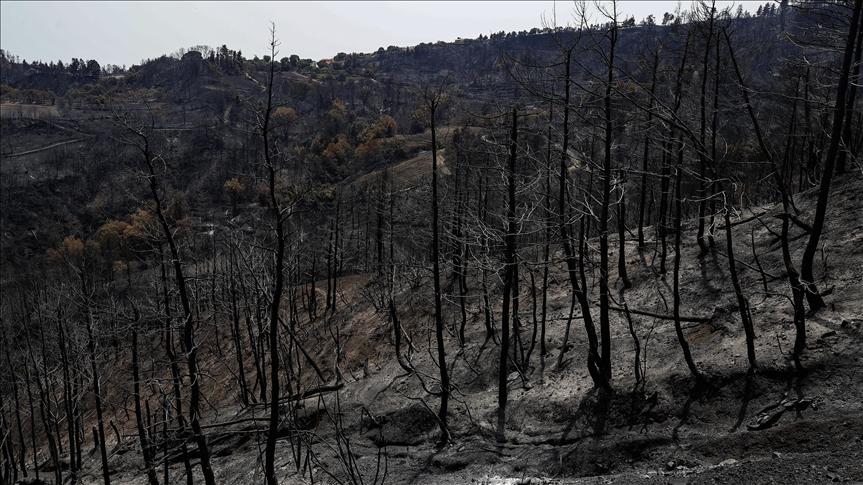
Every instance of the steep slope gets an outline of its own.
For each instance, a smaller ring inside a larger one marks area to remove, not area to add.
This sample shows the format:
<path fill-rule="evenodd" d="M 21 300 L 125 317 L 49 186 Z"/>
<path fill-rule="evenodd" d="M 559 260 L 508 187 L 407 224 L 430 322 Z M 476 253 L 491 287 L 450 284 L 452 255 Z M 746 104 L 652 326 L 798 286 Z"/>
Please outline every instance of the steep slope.
<path fill-rule="evenodd" d="M 82 237 L 93 234 L 106 219 L 127 217 L 145 196 L 140 181 L 130 176 L 139 170 L 137 154 L 119 149 L 111 120 L 114 115 L 152 120 L 172 171 L 168 178 L 178 202 L 194 211 L 224 212 L 230 203 L 222 188 L 225 180 L 237 175 L 257 181 L 261 150 L 253 129 L 254 109 L 261 99 L 267 67 L 261 60 L 245 59 L 239 54 L 207 56 L 193 49 L 179 58 L 161 56 L 108 77 L 73 75 L 54 65 L 17 63 L 1 55 L 3 88 L 0 92 L 0 114 L 3 143 L 0 147 L 2 190 L 0 221 L 7 227 L 0 252 L 2 263 L 21 269 L 72 232 Z M 274 82 L 276 103 L 295 110 L 298 122 L 277 141 L 286 150 L 298 149 L 312 185 L 336 184 L 415 157 L 410 141 L 392 140 L 360 157 L 367 127 L 385 115 L 394 118 L 400 135 L 414 136 L 427 128 L 416 116 L 419 89 L 444 78 L 452 82 L 453 108 L 442 111 L 443 122 L 455 127 L 476 122 L 504 104 L 517 103 L 529 108 L 543 102 L 530 91 L 560 75 L 560 42 L 569 42 L 576 34 L 571 30 L 527 32 L 499 33 L 450 43 L 440 42 L 363 54 L 348 54 L 320 62 L 280 60 Z M 828 21 L 791 9 L 786 16 L 722 19 L 732 29 L 744 72 L 753 90 L 777 91 L 776 79 L 792 78 L 785 60 L 804 56 L 815 65 L 835 62 L 835 52 L 804 48 L 784 41 L 788 35 L 811 29 L 812 23 Z M 649 73 L 643 64 L 659 44 L 669 53 L 679 51 L 684 40 L 685 24 L 622 27 L 618 55 L 622 82 L 648 84 Z M 605 61 L 589 49 L 580 53 L 574 78 L 589 87 Z M 784 118 L 787 105 L 770 97 L 758 97 L 756 106 L 771 125 Z M 729 124 L 721 129 L 728 139 L 754 142 L 748 127 Z M 601 27 L 584 32 L 583 45 L 599 43 L 605 34 Z M 347 141 L 338 157 L 325 156 L 326 148 L 341 139 Z M 54 225 L 56 210 L 64 213 L 70 232 Z M 673 71 L 674 55 L 663 56 L 661 71 Z M 692 66 L 692 83 L 699 81 L 698 67 Z M 26 222 L 7 214 L 27 212 Z M 335 117 L 332 112 L 336 105 L 344 109 Z M 324 222 L 313 220 L 310 229 Z M 546 64 L 551 69 L 531 69 Z M 71 142 L 84 138 L 91 143 Z"/>
<path fill-rule="evenodd" d="M 536 349 L 526 381 L 512 374 L 506 444 L 494 442 L 497 345 L 485 341 L 481 310 L 472 304 L 465 347 L 460 347 L 451 333 L 447 345 L 455 392 L 450 425 L 456 442 L 437 450 L 436 399 L 423 390 L 423 385 L 435 390 L 429 315 L 410 309 L 431 297 L 425 274 L 411 288 L 403 288 L 397 298 L 402 323 L 415 349 L 408 353 L 416 373 L 406 373 L 395 358 L 385 314 L 372 306 L 373 275 L 359 274 L 340 281 L 343 304 L 332 317 L 300 321 L 309 350 L 321 366 L 338 366 L 344 385 L 307 386 L 306 398 L 286 400 L 285 438 L 278 444 L 277 463 L 286 483 L 306 483 L 293 466 L 291 436 L 303 436 L 314 452 L 315 481 L 336 481 L 315 464 L 318 459 L 341 481 L 349 477 L 348 467 L 369 482 L 386 474 L 387 483 L 514 483 L 525 477 L 569 483 L 744 482 L 810 483 L 863 478 L 863 360 L 859 352 L 863 336 L 863 180 L 858 174 L 840 181 L 832 192 L 824 249 L 818 264 L 821 287 L 830 288 L 829 308 L 807 319 L 808 345 L 804 358 L 805 374 L 794 374 L 788 354 L 794 341 L 791 308 L 778 247 L 772 242 L 779 223 L 777 206 L 755 207 L 732 218 L 741 282 L 752 309 L 759 369 L 747 375 L 744 339 L 728 274 L 724 238 L 717 237 L 716 252 L 699 260 L 693 225 L 687 225 L 681 270 L 683 314 L 699 321 L 686 323 L 685 332 L 699 367 L 709 376 L 709 387 L 697 390 L 686 372 L 671 320 L 633 314 L 634 329 L 640 340 L 646 382 L 637 387 L 634 380 L 632 336 L 621 313 L 613 315 L 614 393 L 608 397 L 594 391 L 584 366 L 586 343 L 576 311 L 564 368 L 555 369 L 570 299 L 561 267 L 552 278 L 559 282 L 550 293 L 549 355 L 541 360 Z M 212 405 L 206 413 L 219 482 L 256 483 L 261 478 L 258 446 L 263 436 L 251 430 L 264 424 L 261 406 L 239 410 L 227 389 L 236 389 L 235 376 L 225 370 L 231 350 L 220 358 L 210 356 L 205 394 Z M 628 242 L 628 270 L 634 286 L 624 296 L 632 311 L 668 315 L 669 285 L 652 271 L 653 248 L 640 253 Z M 127 438 L 111 457 L 118 483 L 144 483 L 136 441 Z M 814 192 L 797 196 L 804 221 L 814 208 Z M 523 338 L 530 339 L 529 289 L 524 288 Z M 749 429 L 761 415 L 778 419 L 764 430 Z M 93 456 L 85 483 L 98 483 L 98 463 Z M 794 259 L 798 261 L 804 240 L 794 242 Z M 450 305 L 447 322 L 456 322 L 457 307 Z M 335 352 L 338 339 L 340 362 L 326 358 Z M 175 462 L 171 473 L 178 477 L 183 464 Z"/>

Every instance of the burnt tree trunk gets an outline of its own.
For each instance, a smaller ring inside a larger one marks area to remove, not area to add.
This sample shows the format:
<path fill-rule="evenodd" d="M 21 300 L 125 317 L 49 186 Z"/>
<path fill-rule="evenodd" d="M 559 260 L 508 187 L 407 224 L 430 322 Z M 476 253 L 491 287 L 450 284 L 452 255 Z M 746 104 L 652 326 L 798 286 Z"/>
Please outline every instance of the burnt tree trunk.
<path fill-rule="evenodd" d="M 811 311 L 814 312 L 826 306 L 815 284 L 813 268 L 815 255 L 823 232 L 827 206 L 836 160 L 840 149 L 846 112 L 846 107 L 854 101 L 848 99 L 849 79 L 857 32 L 860 27 L 861 10 L 863 10 L 863 0 L 856 0 L 854 6 L 836 93 L 836 100 L 833 112 L 833 123 L 826 157 L 824 161 L 818 195 L 815 214 L 810 234 L 804 252 L 801 265 L 801 279 L 806 288 L 806 297 Z"/>
<path fill-rule="evenodd" d="M 430 120 L 432 151 L 432 248 L 434 307 L 435 331 L 437 346 L 437 357 L 440 376 L 440 404 L 438 419 L 441 433 L 440 444 L 447 444 L 452 440 L 447 424 L 447 418 L 450 389 L 449 374 L 447 366 L 444 338 L 444 325 L 442 311 L 442 301 L 440 275 L 439 222 L 438 189 L 437 147 L 436 132 L 436 114 L 441 93 L 437 93 L 430 98 L 426 99 Z"/>
<path fill-rule="evenodd" d="M 700 130 L 699 134 L 701 146 L 705 146 L 707 124 L 706 113 L 707 109 L 706 102 L 707 82 L 708 78 L 707 74 L 711 47 L 711 43 L 713 38 L 715 8 L 713 2 L 709 8 L 708 31 L 706 37 L 706 43 L 703 58 L 701 78 L 700 103 Z M 698 223 L 697 242 L 700 249 L 700 255 L 706 254 L 709 250 L 709 245 L 705 238 L 705 219 L 707 208 L 707 197 L 705 179 L 708 173 L 708 169 L 706 155 L 702 147 L 699 151 L 699 190 Z"/>
<path fill-rule="evenodd" d="M 19 396 L 18 377 L 10 355 L 11 343 L 6 337 L 5 326 L 0 321 L 0 329 L 3 333 L 2 337 L 3 341 L 5 358 L 12 386 L 14 403 L 15 421 L 19 444 L 20 449 L 18 458 L 23 477 L 26 478 L 28 475 L 26 464 L 26 447 L 21 418 L 21 413 L 22 405 Z"/>
<path fill-rule="evenodd" d="M 157 219 L 168 244 L 177 287 L 183 312 L 183 322 L 182 341 L 186 355 L 186 361 L 190 380 L 189 417 L 192 432 L 198 448 L 201 468 L 206 485 L 215 485 L 215 478 L 210 462 L 210 454 L 206 436 L 203 432 L 199 419 L 199 405 L 201 397 L 200 386 L 200 375 L 197 356 L 198 348 L 194 338 L 195 322 L 186 280 L 178 247 L 162 207 L 162 199 L 159 193 L 159 184 L 151 151 L 148 136 L 141 130 L 129 129 L 141 139 L 141 144 L 137 146 L 141 153 L 146 165 L 150 191 L 154 202 Z"/>
<path fill-rule="evenodd" d="M 754 370 L 757 365 L 754 344 L 755 334 L 748 301 L 744 295 L 742 289 L 738 276 L 733 246 L 733 240 L 732 227 L 730 219 L 730 213 L 732 209 L 730 199 L 733 194 L 725 193 L 726 205 L 724 216 L 727 253 L 730 275 L 736 298 L 742 323 L 746 338 L 747 355 L 749 362 L 750 370 Z"/>
<path fill-rule="evenodd" d="M 604 100 L 604 149 L 602 185 L 601 189 L 602 201 L 599 219 L 599 240 L 600 262 L 599 291 L 601 350 L 600 368 L 603 375 L 603 380 L 606 385 L 610 385 L 612 378 L 611 353 L 611 338 L 609 312 L 609 284 L 608 225 L 611 190 L 612 168 L 612 118 L 611 95 L 612 85 L 614 78 L 614 61 L 617 38 L 616 9 L 610 33 L 610 44 Z M 620 240 L 621 246 L 624 241 Z"/>
<path fill-rule="evenodd" d="M 646 123 L 646 130 L 648 130 L 644 137 L 644 145 L 642 157 L 642 169 L 638 208 L 639 212 L 638 219 L 638 246 L 640 250 L 645 246 L 644 233 L 646 200 L 647 192 L 647 180 L 649 167 L 650 143 L 650 136 L 649 132 L 652 119 L 656 86 L 659 61 L 659 52 L 657 48 L 654 53 L 649 100 Z"/>
<path fill-rule="evenodd" d="M 275 26 L 271 32 L 271 51 L 267 92 L 267 102 L 261 130 L 265 159 L 269 180 L 271 213 L 275 226 L 276 246 L 273 271 L 274 280 L 270 306 L 269 325 L 270 377 L 269 423 L 265 452 L 264 474 L 268 485 L 277 485 L 278 481 L 275 475 L 275 446 L 279 431 L 280 366 L 279 355 L 279 314 L 284 282 L 285 234 L 284 215 L 276 193 L 276 168 L 271 158 L 269 136 L 269 126 L 272 104 L 275 55 Z M 332 290 L 335 294 L 335 278 Z"/>
<path fill-rule="evenodd" d="M 557 205 L 558 215 L 558 225 L 565 256 L 571 288 L 580 305 L 588 340 L 587 368 L 596 387 L 606 388 L 610 385 L 601 369 L 598 338 L 590 311 L 590 307 L 585 288 L 580 288 L 578 281 L 578 267 L 575 253 L 569 238 L 566 206 L 568 173 L 569 118 L 570 114 L 571 86 L 571 66 L 572 48 L 564 50 L 564 89 L 562 133 L 562 143 L 559 170 L 559 185 Z M 566 349 L 566 338 L 560 347 L 560 354 L 558 360 L 559 367 Z M 567 325 L 568 330 L 572 320 L 568 318 Z"/>
<path fill-rule="evenodd" d="M 153 464 L 153 449 L 147 435 L 142 414 L 140 387 L 139 355 L 138 342 L 138 319 L 132 323 L 132 345 L 131 349 L 132 353 L 132 367 L 133 393 L 136 423 L 141 448 L 148 480 L 151 485 L 159 485 L 155 468 Z"/>
<path fill-rule="evenodd" d="M 97 416 L 98 443 L 102 467 L 103 479 L 105 485 L 110 485 L 110 474 L 105 439 L 105 433 L 100 384 L 100 375 L 97 369 L 95 351 L 95 341 L 93 333 L 93 318 L 91 305 L 89 295 L 86 288 L 84 276 L 82 274 L 82 290 L 85 301 L 87 317 L 86 322 L 88 356 L 93 380 L 93 389 L 94 399 Z"/>
<path fill-rule="evenodd" d="M 682 257 L 682 247 L 681 243 L 682 231 L 681 225 L 682 211 L 681 181 L 683 150 L 683 145 L 680 141 L 678 148 L 678 160 L 675 172 L 674 205 L 675 209 L 674 213 L 675 253 L 673 273 L 673 315 L 676 335 L 682 349 L 686 365 L 698 384 L 702 383 L 703 379 L 693 359 L 688 341 L 683 333 L 680 315 L 680 268 Z"/>
<path fill-rule="evenodd" d="M 510 330 L 509 326 L 511 293 L 514 287 L 515 271 L 516 234 L 517 230 L 516 211 L 516 190 L 515 171 L 517 147 L 517 110 L 513 108 L 507 176 L 507 226 L 505 238 L 505 262 L 502 312 L 501 317 L 501 340 L 498 375 L 498 405 L 496 438 L 498 442 L 504 442 L 506 417 L 508 371 L 510 339 Z"/>

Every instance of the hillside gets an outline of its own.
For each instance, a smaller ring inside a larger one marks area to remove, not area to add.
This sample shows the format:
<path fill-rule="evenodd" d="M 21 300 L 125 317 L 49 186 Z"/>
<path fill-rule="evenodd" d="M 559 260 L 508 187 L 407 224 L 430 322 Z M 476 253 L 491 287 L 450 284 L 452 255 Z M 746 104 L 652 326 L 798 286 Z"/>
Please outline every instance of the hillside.
<path fill-rule="evenodd" d="M 101 218 L 123 216 L 134 209 L 134 198 L 108 192 L 122 181 L 135 162 L 101 150 L 109 142 L 113 116 L 156 118 L 159 132 L 177 148 L 170 158 L 182 162 L 169 181 L 194 211 L 227 206 L 221 184 L 234 173 L 257 177 L 247 164 L 261 153 L 247 136 L 266 76 L 266 66 L 260 59 L 250 60 L 225 47 L 208 51 L 191 51 L 179 58 L 163 56 L 119 73 L 98 75 L 80 68 L 16 64 L 3 56 L 0 102 L 4 192 L 23 203 L 6 206 L 3 223 L 9 228 L 4 245 L 5 263 L 15 265 L 21 254 L 8 255 L 9 248 L 25 248 L 38 254 L 60 242 L 66 234 L 53 226 L 54 214 L 74 199 L 74 207 L 94 207 L 98 213 L 78 209 L 62 217 L 84 232 L 93 232 Z M 475 115 L 486 116 L 505 103 L 536 104 L 530 84 L 540 81 L 523 66 L 558 63 L 558 43 L 573 41 L 573 30 L 504 33 L 451 43 L 431 43 L 364 54 L 346 54 L 316 63 L 309 60 L 281 60 L 274 81 L 278 105 L 292 108 L 300 121 L 284 132 L 283 139 L 300 146 L 313 183 L 332 184 L 416 156 L 416 147 L 395 142 L 361 156 L 353 154 L 366 140 L 370 128 L 383 116 L 392 117 L 400 134 L 418 134 L 428 127 L 416 114 L 421 107 L 417 94 L 422 87 L 446 79 L 452 86 L 452 102 L 440 115 L 451 126 L 476 123 Z M 779 15 L 754 18 L 726 18 L 747 58 L 744 67 L 756 86 L 763 89 L 785 70 L 784 58 L 804 55 L 815 64 L 831 59 L 823 51 L 790 48 L 783 41 Z M 684 28 L 677 24 L 622 28 L 618 50 L 622 71 L 645 83 L 649 74 L 643 65 L 654 45 L 671 52 L 682 48 Z M 601 57 L 583 55 L 577 77 L 589 80 L 594 70 L 601 69 Z M 345 134 L 345 152 L 329 157 L 323 152 Z M 586 44 L 601 42 L 602 29 L 590 30 L 581 41 Z M 57 186 L 67 183 L 83 186 L 86 199 Z M 23 209 L 28 212 L 29 226 L 5 215 Z M 798 28 L 804 31 L 813 19 L 797 13 Z M 728 136 L 740 136 L 735 126 L 727 126 Z M 36 230 L 36 239 L 15 236 Z M 84 139 L 93 140 L 85 148 L 75 144 Z M 768 111 L 780 109 L 764 98 Z M 669 71 L 675 56 L 667 56 Z M 692 82 L 699 82 L 693 65 Z M 113 202 L 105 207 L 104 197 Z"/>
<path fill-rule="evenodd" d="M 810 483 L 863 480 L 863 353 L 863 113 L 858 94 L 863 67 L 863 1 L 806 1 L 767 3 L 754 15 L 697 4 L 662 19 L 583 18 L 579 28 L 554 27 L 312 59 L 277 55 L 278 30 L 271 31 L 268 55 L 246 58 L 238 49 L 199 46 L 124 69 L 75 58 L 70 64 L 29 62 L 0 51 L 0 484 L 71 484 L 499 483 Z"/>
<path fill-rule="evenodd" d="M 341 332 L 343 387 L 287 405 L 315 430 L 314 449 L 318 460 L 339 463 L 331 448 L 337 442 L 332 413 L 337 399 L 341 408 L 339 430 L 348 437 L 357 468 L 367 482 L 386 471 L 388 483 L 523 483 L 530 479 L 538 483 L 820 483 L 861 479 L 863 472 L 860 441 L 863 434 L 863 361 L 858 350 L 863 336 L 863 220 L 863 179 L 856 175 L 841 182 L 831 196 L 831 228 L 826 235 L 823 285 L 832 289 L 830 308 L 806 322 L 810 343 L 805 354 L 806 374 L 795 374 L 788 354 L 793 338 L 792 311 L 781 276 L 784 270 L 771 231 L 778 231 L 778 206 L 755 206 L 732 219 L 740 262 L 740 278 L 752 306 L 759 369 L 747 374 L 745 340 L 738 320 L 722 242 L 712 257 L 699 259 L 689 223 L 681 273 L 684 315 L 705 319 L 685 326 L 697 363 L 709 377 L 707 387 L 698 389 L 688 377 L 665 302 L 670 299 L 670 285 L 655 273 L 653 245 L 640 253 L 633 247 L 627 264 L 633 287 L 624 292 L 642 348 L 646 382 L 636 386 L 632 370 L 633 348 L 627 321 L 617 312 L 612 320 L 615 386 L 612 398 L 599 396 L 582 367 L 587 343 L 576 314 L 564 367 L 556 369 L 569 303 L 563 268 L 556 267 L 549 295 L 548 356 L 535 355 L 525 380 L 510 375 L 511 398 L 507 429 L 511 437 L 504 445 L 494 441 L 495 396 L 493 342 L 485 342 L 480 307 L 471 306 L 465 346 L 449 335 L 453 384 L 458 396 L 450 421 L 454 443 L 442 449 L 435 448 L 436 420 L 416 375 L 407 375 L 396 360 L 384 315 L 362 299 L 372 275 L 359 274 L 342 282 L 343 299 L 352 302 L 327 319 L 297 322 L 310 335 L 326 335 L 328 324 L 337 322 Z M 204 364 L 214 372 L 206 386 L 208 425 L 217 426 L 211 434 L 218 482 L 254 483 L 260 471 L 254 419 L 267 419 L 260 406 L 240 410 L 227 390 L 235 387 L 234 376 L 218 370 L 234 360 L 228 348 L 225 354 Z M 423 305 L 424 293 L 406 289 L 397 296 L 406 333 L 415 336 L 412 364 L 422 376 L 435 367 L 425 349 L 428 315 L 410 308 Z M 111 467 L 120 483 L 147 483 L 139 470 L 140 459 L 131 422 L 126 421 L 123 445 L 111 442 Z M 288 442 L 277 448 L 278 466 L 288 484 L 297 479 Z M 91 454 L 82 483 L 99 483 L 98 458 Z M 815 196 L 811 191 L 796 198 L 803 217 L 810 215 Z M 779 414 L 779 420 L 764 430 L 749 430 L 759 416 Z M 765 291 L 748 242 L 751 233 L 768 284 Z M 324 339 L 310 352 L 318 357 L 330 353 L 333 342 Z M 660 314 L 663 318 L 639 316 L 638 311 Z M 781 412 L 786 402 L 802 404 Z M 179 473 L 181 463 L 174 461 L 171 473 Z M 388 456 L 377 469 L 380 451 Z M 425 278 L 416 284 L 421 288 L 430 283 Z"/>

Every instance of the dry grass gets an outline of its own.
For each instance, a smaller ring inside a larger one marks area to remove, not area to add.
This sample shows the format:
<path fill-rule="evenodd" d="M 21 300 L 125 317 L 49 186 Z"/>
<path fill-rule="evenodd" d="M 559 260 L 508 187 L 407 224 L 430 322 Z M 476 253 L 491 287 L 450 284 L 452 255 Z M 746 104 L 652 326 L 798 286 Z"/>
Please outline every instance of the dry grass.
<path fill-rule="evenodd" d="M 423 178 L 431 176 L 431 151 L 422 151 L 417 156 L 393 165 L 389 169 L 395 188 L 402 188 L 411 187 L 417 185 Z M 377 170 L 358 178 L 354 183 L 361 186 L 367 186 L 374 183 L 382 174 L 384 170 Z M 440 174 L 448 176 L 452 173 L 446 164 L 445 149 L 439 149 L 438 152 L 437 166 Z"/>

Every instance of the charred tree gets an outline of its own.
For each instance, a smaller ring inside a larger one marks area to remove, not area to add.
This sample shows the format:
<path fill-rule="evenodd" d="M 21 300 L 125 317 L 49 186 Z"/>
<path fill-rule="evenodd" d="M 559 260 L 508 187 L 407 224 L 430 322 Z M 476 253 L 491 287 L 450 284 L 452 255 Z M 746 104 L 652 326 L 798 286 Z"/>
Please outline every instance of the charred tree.
<path fill-rule="evenodd" d="M 440 275 L 439 208 L 438 199 L 438 152 L 436 134 L 436 119 L 440 105 L 443 100 L 443 94 L 444 84 L 433 92 L 427 88 L 424 94 L 424 100 L 430 122 L 432 153 L 432 178 L 431 182 L 432 194 L 431 214 L 432 218 L 432 237 L 431 248 L 434 300 L 434 311 L 435 331 L 437 346 L 437 362 L 440 374 L 440 406 L 438 414 L 438 419 L 441 433 L 440 440 L 441 445 L 451 442 L 451 436 L 447 424 L 448 406 L 450 394 L 450 381 L 446 358 Z"/>
<path fill-rule="evenodd" d="M 517 151 L 517 110 L 513 107 L 507 175 L 507 226 L 505 238 L 505 260 L 503 296 L 501 319 L 501 340 L 498 377 L 498 405 L 496 438 L 499 443 L 506 440 L 505 435 L 507 392 L 510 339 L 510 308 L 511 294 L 514 290 L 516 274 L 516 235 L 517 231 L 516 208 L 516 184 L 515 171 Z"/>
<path fill-rule="evenodd" d="M 269 73 L 267 87 L 267 102 L 260 126 L 269 185 L 270 210 L 273 221 L 276 240 L 275 244 L 273 274 L 274 279 L 269 311 L 270 390 L 269 407 L 269 424 L 265 452 L 264 476 L 268 485 L 277 485 L 278 481 L 275 475 L 275 446 L 279 431 L 280 365 L 279 354 L 280 350 L 279 339 L 279 315 L 284 283 L 285 243 L 285 213 L 277 196 L 276 168 L 271 151 L 269 136 L 272 107 L 276 41 L 274 24 L 271 29 Z"/>
<path fill-rule="evenodd" d="M 608 226 L 611 190 L 612 168 L 612 104 L 611 95 L 614 78 L 614 63 L 617 34 L 616 3 L 612 2 L 614 10 L 611 20 L 611 26 L 609 34 L 609 48 L 607 72 L 604 100 L 604 148 L 602 184 L 601 188 L 602 202 L 599 218 L 599 240 L 600 262 L 599 290 L 601 351 L 600 367 L 605 385 L 610 385 L 612 378 L 611 353 L 611 338 L 609 312 L 609 267 Z M 627 283 L 625 272 L 622 276 L 626 287 Z M 625 241 L 621 240 L 618 244 L 623 245 Z"/>
<path fill-rule="evenodd" d="M 815 213 L 810 234 L 802 258 L 800 277 L 806 288 L 806 296 L 810 311 L 815 312 L 825 306 L 823 299 L 815 284 L 813 268 L 815 257 L 824 228 L 828 200 L 837 157 L 843 141 L 843 135 L 846 113 L 846 106 L 853 105 L 853 99 L 848 100 L 849 80 L 855 48 L 855 42 L 860 25 L 861 11 L 863 7 L 863 0 L 855 0 L 849 30 L 847 37 L 833 111 L 833 118 L 829 144 L 823 166 Z"/>
<path fill-rule="evenodd" d="M 648 105 L 646 119 L 644 142 L 643 146 L 641 184 L 639 193 L 638 214 L 638 229 L 637 236 L 639 249 L 644 248 L 645 244 L 644 236 L 645 214 L 647 203 L 649 162 L 650 158 L 650 145 L 651 137 L 649 132 L 653 115 L 657 77 L 659 62 L 659 52 L 658 47 L 654 52 Z"/>
<path fill-rule="evenodd" d="M 150 485 L 159 485 L 154 464 L 154 456 L 153 449 L 146 431 L 145 426 L 141 403 L 138 337 L 139 330 L 138 325 L 139 321 L 136 309 L 136 317 L 132 323 L 131 334 L 131 349 L 132 353 L 131 357 L 133 390 L 133 395 L 136 425 L 147 477 Z"/>

